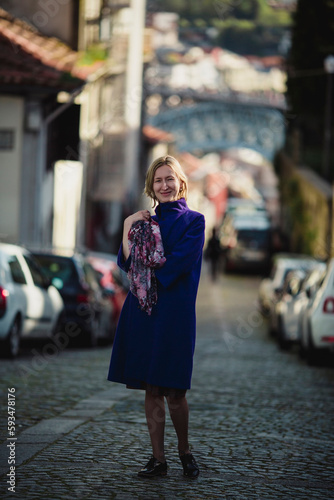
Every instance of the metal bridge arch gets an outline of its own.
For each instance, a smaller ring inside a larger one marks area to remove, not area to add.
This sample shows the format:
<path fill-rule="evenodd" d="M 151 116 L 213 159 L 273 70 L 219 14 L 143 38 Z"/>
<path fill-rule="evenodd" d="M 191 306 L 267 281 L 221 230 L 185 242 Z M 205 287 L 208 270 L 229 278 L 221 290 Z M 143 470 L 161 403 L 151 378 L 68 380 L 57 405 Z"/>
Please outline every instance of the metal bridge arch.
<path fill-rule="evenodd" d="M 210 101 L 212 102 L 199 102 L 193 105 L 176 108 L 161 112 L 155 116 L 150 118 L 149 124 L 173 134 L 175 138 L 177 149 L 181 152 L 185 151 L 190 152 L 203 151 L 204 153 L 232 148 L 251 148 L 259 153 L 272 162 L 276 151 L 283 146 L 285 138 L 285 124 L 283 114 L 276 109 L 268 107 L 252 105 L 241 103 L 227 103 Z"/>

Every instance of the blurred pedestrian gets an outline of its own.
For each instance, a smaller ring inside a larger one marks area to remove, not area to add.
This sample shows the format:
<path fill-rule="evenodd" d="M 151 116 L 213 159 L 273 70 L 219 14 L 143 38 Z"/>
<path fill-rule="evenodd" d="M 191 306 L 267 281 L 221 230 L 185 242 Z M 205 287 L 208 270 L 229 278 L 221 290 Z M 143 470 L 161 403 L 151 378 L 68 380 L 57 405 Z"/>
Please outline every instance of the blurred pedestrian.
<path fill-rule="evenodd" d="M 220 259 L 222 252 L 221 244 L 216 232 L 216 228 L 214 227 L 210 238 L 208 241 L 207 247 L 205 253 L 206 258 L 210 263 L 210 267 L 211 277 L 215 282 L 219 268 Z"/>
<path fill-rule="evenodd" d="M 151 276 L 156 285 L 156 298 L 146 308 L 131 291 L 124 304 L 118 325 L 113 348 L 108 376 L 108 380 L 126 384 L 128 388 L 145 389 L 145 412 L 153 453 L 151 459 L 137 474 L 142 477 L 162 476 L 168 474 L 164 446 L 165 412 L 165 396 L 178 440 L 178 451 L 185 476 L 195 478 L 199 473 L 199 468 L 189 448 L 188 435 L 189 410 L 186 395 L 191 383 L 196 325 L 195 304 L 200 275 L 205 222 L 203 215 L 188 208 L 186 200 L 188 188 L 187 179 L 178 161 L 170 155 L 155 159 L 147 171 L 144 193 L 152 200 L 156 215 L 152 217 L 148 210 L 141 210 L 126 218 L 124 222 L 123 240 L 118 256 L 118 262 L 121 268 L 128 272 L 133 264 L 133 260 L 142 254 L 149 258 L 143 238 L 137 250 L 133 244 L 133 232 L 151 222 L 158 223 L 164 251 L 164 258 L 156 261 L 154 271 Z M 138 290 L 145 280 L 139 278 L 135 287 L 141 300 L 149 290 Z M 159 233 L 151 238 L 154 227 L 148 230 L 150 241 L 159 246 Z M 135 269 L 132 274 L 138 274 Z"/>

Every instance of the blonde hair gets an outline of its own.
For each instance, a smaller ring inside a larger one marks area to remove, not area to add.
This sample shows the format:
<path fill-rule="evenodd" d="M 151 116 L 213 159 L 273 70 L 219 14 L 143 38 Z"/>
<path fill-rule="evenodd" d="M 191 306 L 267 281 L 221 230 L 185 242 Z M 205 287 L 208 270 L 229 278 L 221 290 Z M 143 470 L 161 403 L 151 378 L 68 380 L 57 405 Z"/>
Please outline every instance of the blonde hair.
<path fill-rule="evenodd" d="M 159 167 L 166 165 L 170 167 L 176 175 L 180 183 L 180 190 L 177 199 L 185 198 L 187 201 L 188 189 L 188 180 L 180 164 L 177 159 L 170 155 L 166 155 L 158 158 L 152 162 L 147 171 L 145 183 L 144 194 L 153 200 L 153 207 L 158 201 L 153 190 L 154 179 L 156 171 Z"/>

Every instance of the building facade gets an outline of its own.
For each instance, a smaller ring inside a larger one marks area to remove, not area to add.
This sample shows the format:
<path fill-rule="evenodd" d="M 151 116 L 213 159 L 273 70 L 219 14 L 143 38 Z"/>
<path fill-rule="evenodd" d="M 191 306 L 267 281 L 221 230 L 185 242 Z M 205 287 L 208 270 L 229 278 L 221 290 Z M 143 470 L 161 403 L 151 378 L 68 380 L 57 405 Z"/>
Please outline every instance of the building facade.
<path fill-rule="evenodd" d="M 145 0 L 128 1 L 112 0 L 57 0 L 22 2 L 0 0 L 0 7 L 6 8 L 0 12 L 0 39 L 2 55 L 8 45 L 10 54 L 0 72 L 0 167 L 1 205 L 10 207 L 0 225 L 0 239 L 30 246 L 87 247 L 105 251 L 116 251 L 124 213 L 135 208 L 139 194 L 137 182 L 140 156 L 141 99 L 145 10 Z"/>

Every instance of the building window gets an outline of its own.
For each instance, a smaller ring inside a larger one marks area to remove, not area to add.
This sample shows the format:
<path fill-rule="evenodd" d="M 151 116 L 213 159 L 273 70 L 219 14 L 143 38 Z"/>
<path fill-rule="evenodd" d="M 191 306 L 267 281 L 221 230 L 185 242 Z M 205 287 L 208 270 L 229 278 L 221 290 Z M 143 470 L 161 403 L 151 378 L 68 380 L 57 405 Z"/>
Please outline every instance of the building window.
<path fill-rule="evenodd" d="M 7 150 L 13 150 L 14 148 L 14 130 L 2 129 L 0 129 L 0 151 Z"/>

